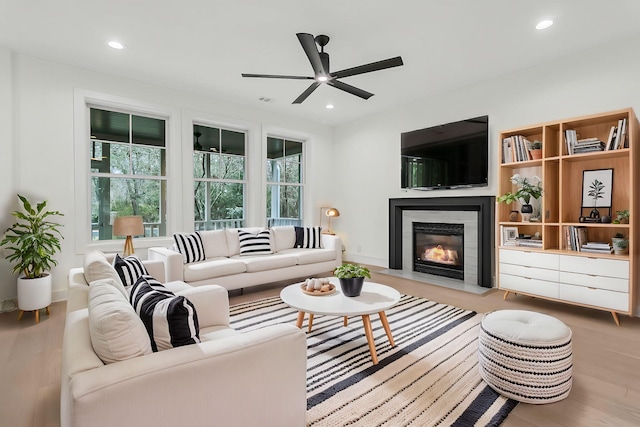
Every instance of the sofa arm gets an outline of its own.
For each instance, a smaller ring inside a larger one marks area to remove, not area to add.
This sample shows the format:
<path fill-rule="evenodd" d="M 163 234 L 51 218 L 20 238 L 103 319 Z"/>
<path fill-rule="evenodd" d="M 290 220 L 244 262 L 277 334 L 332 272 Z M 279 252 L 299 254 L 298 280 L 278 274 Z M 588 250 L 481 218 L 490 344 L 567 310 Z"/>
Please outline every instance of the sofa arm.
<path fill-rule="evenodd" d="M 176 295 L 185 297 L 194 304 L 196 311 L 200 328 L 212 326 L 229 326 L 229 306 L 228 293 L 226 289 L 218 285 L 203 285 L 175 292 Z"/>
<path fill-rule="evenodd" d="M 304 426 L 306 410 L 306 337 L 304 332 L 292 325 L 280 324 L 216 340 L 167 350 L 108 365 L 76 374 L 70 381 L 71 404 L 72 410 L 62 426 L 98 426 L 133 425 L 137 426 L 182 425 L 187 418 L 189 426 L 211 426 L 215 419 L 215 426 Z"/>
<path fill-rule="evenodd" d="M 341 238 L 335 235 L 331 235 L 323 234 L 321 237 L 322 247 L 328 249 L 333 249 L 336 253 L 336 266 L 342 265 L 342 245 Z"/>
<path fill-rule="evenodd" d="M 148 260 L 159 260 L 164 263 L 165 273 L 165 282 L 176 281 L 183 281 L 183 257 L 180 253 L 164 247 L 150 247 L 148 250 Z"/>
<path fill-rule="evenodd" d="M 149 275 L 150 275 L 162 283 L 166 283 L 167 281 L 165 277 L 166 275 L 166 269 L 163 261 L 155 259 L 153 260 L 144 260 L 142 261 Z"/>

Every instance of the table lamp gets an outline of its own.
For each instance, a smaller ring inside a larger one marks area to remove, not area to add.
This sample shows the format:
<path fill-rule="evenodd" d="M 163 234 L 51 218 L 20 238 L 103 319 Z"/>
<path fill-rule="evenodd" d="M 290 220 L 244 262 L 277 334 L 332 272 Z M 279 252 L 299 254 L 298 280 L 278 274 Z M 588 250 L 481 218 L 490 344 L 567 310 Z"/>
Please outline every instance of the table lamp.
<path fill-rule="evenodd" d="M 144 228 L 142 218 L 141 216 L 123 216 L 121 217 L 116 217 L 113 226 L 113 236 L 126 236 L 123 255 L 128 256 L 134 254 L 134 249 L 132 241 L 132 236 L 144 235 Z"/>
<path fill-rule="evenodd" d="M 322 234 L 328 234 L 332 235 L 336 234 L 331 230 L 331 218 L 340 216 L 340 212 L 336 209 L 331 207 L 321 207 L 321 216 L 320 220 L 321 224 L 320 224 L 322 227 L 322 215 L 324 210 L 324 215 L 328 217 L 328 225 L 327 230 L 322 231 Z"/>

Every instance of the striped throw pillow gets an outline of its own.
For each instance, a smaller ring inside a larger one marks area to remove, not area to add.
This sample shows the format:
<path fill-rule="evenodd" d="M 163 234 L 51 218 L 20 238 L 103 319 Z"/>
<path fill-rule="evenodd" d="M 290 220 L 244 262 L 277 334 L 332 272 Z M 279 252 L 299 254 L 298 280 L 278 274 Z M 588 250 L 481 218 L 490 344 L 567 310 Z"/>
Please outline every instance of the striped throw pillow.
<path fill-rule="evenodd" d="M 195 232 L 190 234 L 180 234 L 178 233 L 173 235 L 177 250 L 183 255 L 183 263 L 189 263 L 206 260 L 202 239 L 199 233 Z"/>
<path fill-rule="evenodd" d="M 299 227 L 295 227 L 296 240 L 295 247 L 300 248 L 304 248 L 308 249 L 315 248 L 322 248 L 321 241 L 321 227 Z"/>
<path fill-rule="evenodd" d="M 264 229 L 255 234 L 245 230 L 238 230 L 240 251 L 240 256 L 269 254 L 273 253 L 271 246 L 270 229 Z"/>
<path fill-rule="evenodd" d="M 113 262 L 113 266 L 121 280 L 122 284 L 126 287 L 131 286 L 143 275 L 147 275 L 148 273 L 141 260 L 137 257 L 133 255 L 123 258 L 122 259 L 117 253 Z"/>
<path fill-rule="evenodd" d="M 134 284 L 130 296 L 130 302 L 136 312 L 141 319 L 149 335 L 153 352 L 196 343 L 200 343 L 198 317 L 194 306 L 185 296 L 176 296 L 151 276 L 144 275 Z"/>

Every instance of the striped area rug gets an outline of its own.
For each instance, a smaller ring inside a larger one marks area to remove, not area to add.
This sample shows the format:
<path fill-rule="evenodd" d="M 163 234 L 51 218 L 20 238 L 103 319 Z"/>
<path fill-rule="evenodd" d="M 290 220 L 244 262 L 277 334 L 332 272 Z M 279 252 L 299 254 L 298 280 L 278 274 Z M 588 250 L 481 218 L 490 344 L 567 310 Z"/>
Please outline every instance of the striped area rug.
<path fill-rule="evenodd" d="M 307 376 L 307 426 L 314 426 L 459 426 L 499 426 L 516 405 L 516 401 L 500 396 L 482 381 L 477 364 L 477 338 L 482 315 L 477 313 L 411 296 L 403 296 L 399 304 L 386 312 L 396 345 L 391 347 L 377 315 L 371 316 L 379 363 L 373 366 L 360 316 L 349 318 L 348 326 L 343 326 L 343 318 L 316 315 L 312 332 L 307 334 L 308 351 Z M 238 330 L 250 330 L 277 323 L 296 323 L 297 312 L 282 302 L 278 296 L 231 306 L 231 326 Z"/>

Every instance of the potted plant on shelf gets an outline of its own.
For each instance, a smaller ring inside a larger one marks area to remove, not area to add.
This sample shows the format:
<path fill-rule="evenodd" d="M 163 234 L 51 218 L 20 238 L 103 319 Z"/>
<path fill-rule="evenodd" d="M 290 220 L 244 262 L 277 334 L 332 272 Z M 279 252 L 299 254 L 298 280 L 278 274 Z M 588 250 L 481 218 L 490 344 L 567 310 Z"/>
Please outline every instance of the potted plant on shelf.
<path fill-rule="evenodd" d="M 618 224 L 628 224 L 630 215 L 629 210 L 619 210 L 617 211 L 616 212 L 617 218 L 613 222 L 613 223 Z"/>
<path fill-rule="evenodd" d="M 530 143 L 530 148 L 529 148 L 531 155 L 532 159 L 535 160 L 541 159 L 542 155 L 542 142 L 538 141 L 539 140 L 534 140 L 534 141 Z"/>
<path fill-rule="evenodd" d="M 364 278 L 371 278 L 369 269 L 363 266 L 355 264 L 343 264 L 335 269 L 333 272 L 334 276 L 338 278 L 344 295 L 351 297 L 359 296 L 363 286 Z"/>
<path fill-rule="evenodd" d="M 628 254 L 628 249 L 629 241 L 627 237 L 622 233 L 617 232 L 612 238 L 612 245 L 614 250 L 614 254 L 619 255 L 623 255 Z"/>
<path fill-rule="evenodd" d="M 531 199 L 539 199 L 543 193 L 540 177 L 534 176 L 532 178 L 522 177 L 518 174 L 514 174 L 510 179 L 511 183 L 518 186 L 518 190 L 514 193 L 510 192 L 498 197 L 497 201 L 509 204 L 517 200 L 522 202 L 521 212 L 523 221 L 529 221 L 530 217 L 533 212 L 533 207 L 529 204 Z"/>
<path fill-rule="evenodd" d="M 25 212 L 15 211 L 11 214 L 19 220 L 8 229 L 3 240 L 0 242 L 0 246 L 6 246 L 6 250 L 11 252 L 7 257 L 8 261 L 16 263 L 12 271 L 19 274 L 17 286 L 18 302 L 18 307 L 21 311 L 19 316 L 19 320 L 24 311 L 32 311 L 47 308 L 51 303 L 52 278 L 49 272 L 58 262 L 52 258 L 60 249 L 60 238 L 63 238 L 58 228 L 63 225 L 48 220 L 50 216 L 64 215 L 57 211 L 45 211 L 46 201 L 38 203 L 35 208 L 26 198 L 18 194 Z"/>

